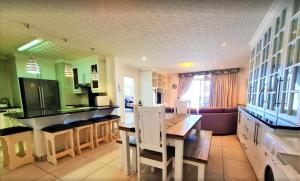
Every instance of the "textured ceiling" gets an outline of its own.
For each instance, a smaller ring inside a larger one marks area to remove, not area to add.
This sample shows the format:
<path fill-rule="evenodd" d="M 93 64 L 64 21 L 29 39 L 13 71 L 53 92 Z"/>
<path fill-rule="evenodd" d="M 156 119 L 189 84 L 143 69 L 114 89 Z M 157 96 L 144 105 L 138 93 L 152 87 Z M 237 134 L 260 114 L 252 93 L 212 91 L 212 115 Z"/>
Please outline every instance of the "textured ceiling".
<path fill-rule="evenodd" d="M 181 72 L 197 70 L 205 70 L 218 68 L 241 67 L 247 65 L 248 54 L 249 50 L 248 43 L 271 4 L 273 0 L 151 0 L 117 0 L 50 0 L 27 1 L 7 0 L 0 0 L 0 53 L 16 52 L 16 48 L 37 36 L 53 42 L 61 47 L 65 47 L 61 37 L 68 37 L 70 49 L 69 51 L 70 57 L 75 58 L 91 54 L 90 48 L 94 47 L 97 53 L 116 56 L 119 60 L 140 68 L 156 68 L 171 72 Z M 53 49 L 56 51 L 43 52 L 44 56 L 60 58 L 67 55 L 64 48 Z M 177 65 L 184 61 L 194 61 L 194 67 L 185 69 Z M 30 23 L 33 27 L 29 34 L 21 23 Z M 147 58 L 146 62 L 141 60 L 143 56 Z M 225 41 L 227 46 L 220 46 Z"/>

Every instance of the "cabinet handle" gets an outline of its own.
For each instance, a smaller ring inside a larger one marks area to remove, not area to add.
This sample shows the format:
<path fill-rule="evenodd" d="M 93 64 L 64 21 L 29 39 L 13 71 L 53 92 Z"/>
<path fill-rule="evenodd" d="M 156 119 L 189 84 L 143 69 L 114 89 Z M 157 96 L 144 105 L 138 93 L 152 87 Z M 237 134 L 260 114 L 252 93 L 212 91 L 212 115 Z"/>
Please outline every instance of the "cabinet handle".
<path fill-rule="evenodd" d="M 259 130 L 259 128 L 260 126 L 258 122 L 256 128 L 257 129 L 256 132 L 256 140 L 255 144 L 258 145 L 259 144 L 258 139 L 259 134 L 258 136 Z"/>
<path fill-rule="evenodd" d="M 256 132 L 257 128 L 256 130 L 257 125 L 256 121 L 255 123 L 254 135 L 253 139 L 254 137 L 253 142 L 254 143 L 256 143 Z"/>

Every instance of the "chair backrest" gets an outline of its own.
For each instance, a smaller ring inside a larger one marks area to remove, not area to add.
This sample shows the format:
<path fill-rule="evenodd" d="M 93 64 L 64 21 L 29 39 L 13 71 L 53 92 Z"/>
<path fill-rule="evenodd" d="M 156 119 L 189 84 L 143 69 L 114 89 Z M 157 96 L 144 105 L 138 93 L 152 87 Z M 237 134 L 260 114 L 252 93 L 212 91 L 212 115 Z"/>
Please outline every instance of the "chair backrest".
<path fill-rule="evenodd" d="M 175 114 L 190 114 L 190 107 L 191 101 L 189 100 L 180 100 L 178 99 L 175 103 L 174 115 Z"/>
<path fill-rule="evenodd" d="M 145 149 L 153 151 L 160 152 L 164 154 L 166 150 L 166 142 L 165 121 L 165 107 L 153 107 L 135 106 L 135 124 L 137 140 L 137 145 L 139 149 Z"/>

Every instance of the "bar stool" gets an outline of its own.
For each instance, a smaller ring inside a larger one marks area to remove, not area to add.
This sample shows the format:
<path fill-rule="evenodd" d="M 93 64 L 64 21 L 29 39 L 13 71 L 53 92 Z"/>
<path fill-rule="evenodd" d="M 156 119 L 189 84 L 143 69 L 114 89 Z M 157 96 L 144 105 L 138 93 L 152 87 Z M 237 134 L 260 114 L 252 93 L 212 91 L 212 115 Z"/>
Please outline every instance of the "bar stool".
<path fill-rule="evenodd" d="M 109 138 L 111 141 L 115 139 L 119 139 L 120 138 L 119 127 L 120 116 L 116 115 L 108 115 L 104 117 L 107 119 L 108 119 L 109 127 Z"/>
<path fill-rule="evenodd" d="M 94 132 L 94 143 L 96 147 L 98 147 L 98 143 L 103 142 L 101 141 L 109 142 L 109 126 L 107 118 L 103 117 L 93 117 L 95 118 L 90 118 L 89 121 L 93 122 Z"/>
<path fill-rule="evenodd" d="M 62 157 L 68 155 L 72 157 L 75 157 L 74 149 L 73 132 L 73 127 L 72 127 L 68 125 L 61 124 L 57 124 L 55 125 L 49 126 L 42 129 L 42 132 L 44 136 L 46 145 L 47 157 L 48 162 L 53 163 L 55 166 L 57 163 L 57 159 Z M 64 150 L 57 153 L 56 150 L 55 137 L 62 135 L 63 135 L 65 139 L 64 140 Z"/>
<path fill-rule="evenodd" d="M 3 149 L 4 161 L 4 165 L 8 165 L 9 169 L 12 170 L 20 166 L 24 165 L 28 163 L 33 163 L 34 161 L 32 145 L 33 145 L 33 139 L 32 128 L 26 127 L 16 126 L 18 127 L 13 127 L 1 129 L 0 132 L 0 136 L 1 144 Z M 16 144 L 18 144 L 18 153 L 16 150 Z"/>
<path fill-rule="evenodd" d="M 75 121 L 67 124 L 67 125 L 72 126 L 74 131 L 74 135 L 75 139 L 74 138 L 75 144 L 75 148 L 78 154 L 80 155 L 82 154 L 81 150 L 88 147 L 92 149 L 94 149 L 93 136 L 93 122 L 91 122 L 87 120 L 78 120 L 80 121 Z M 84 142 L 81 142 L 80 136 L 81 137 L 80 133 L 84 133 Z"/>

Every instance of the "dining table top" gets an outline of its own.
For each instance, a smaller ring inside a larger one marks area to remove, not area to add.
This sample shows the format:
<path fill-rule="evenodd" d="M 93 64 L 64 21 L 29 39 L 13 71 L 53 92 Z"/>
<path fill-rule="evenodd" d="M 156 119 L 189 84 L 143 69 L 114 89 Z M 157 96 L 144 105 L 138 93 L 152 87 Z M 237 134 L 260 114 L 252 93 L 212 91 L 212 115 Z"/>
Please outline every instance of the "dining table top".
<path fill-rule="evenodd" d="M 185 138 L 189 136 L 189 135 L 193 129 L 201 120 L 202 115 L 179 115 L 181 114 L 175 115 L 170 115 L 172 114 L 166 116 L 166 134 L 167 138 L 180 139 L 184 140 Z M 135 132 L 135 123 L 133 122 L 123 122 L 119 124 L 119 129 L 124 131 L 131 132 Z"/>

